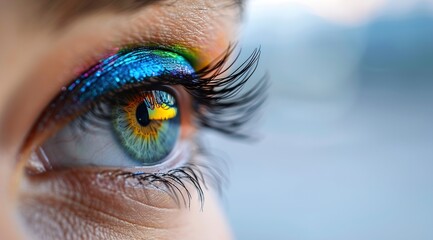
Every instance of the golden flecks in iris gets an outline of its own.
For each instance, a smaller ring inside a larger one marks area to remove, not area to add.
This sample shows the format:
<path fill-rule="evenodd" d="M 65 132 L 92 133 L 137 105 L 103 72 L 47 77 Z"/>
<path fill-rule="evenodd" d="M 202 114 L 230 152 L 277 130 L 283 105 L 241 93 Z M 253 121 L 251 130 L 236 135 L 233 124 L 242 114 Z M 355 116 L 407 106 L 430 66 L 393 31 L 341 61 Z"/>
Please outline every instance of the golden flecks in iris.
<path fill-rule="evenodd" d="M 132 131 L 135 136 L 136 137 L 144 139 L 148 141 L 157 139 L 160 131 L 163 126 L 163 122 L 173 118 L 177 116 L 178 112 L 177 108 L 168 106 L 166 103 L 158 103 L 155 98 L 152 92 L 145 92 L 141 95 L 139 95 L 129 100 L 127 105 L 123 107 L 123 110 L 126 115 L 127 122 L 129 127 Z M 136 111 L 138 106 L 144 102 L 145 100 L 148 104 L 148 113 L 150 122 L 147 126 L 143 126 L 138 123 L 136 116 Z"/>

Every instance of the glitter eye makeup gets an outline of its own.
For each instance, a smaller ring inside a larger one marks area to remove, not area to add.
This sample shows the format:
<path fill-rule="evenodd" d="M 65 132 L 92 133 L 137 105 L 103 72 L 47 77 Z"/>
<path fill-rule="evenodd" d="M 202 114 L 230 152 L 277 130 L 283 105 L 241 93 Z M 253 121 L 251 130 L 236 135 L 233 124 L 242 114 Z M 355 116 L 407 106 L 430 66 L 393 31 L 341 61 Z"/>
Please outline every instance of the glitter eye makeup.
<path fill-rule="evenodd" d="M 238 58 L 228 63 L 233 47 L 229 49 L 212 63 L 200 70 L 195 70 L 184 56 L 169 50 L 150 47 L 139 47 L 128 49 L 124 49 L 102 60 L 88 70 L 61 91 L 43 113 L 34 128 L 33 134 L 55 128 L 55 132 L 36 149 L 27 167 L 30 174 L 37 174 L 66 168 L 89 167 L 109 169 L 110 174 L 127 178 L 134 178 L 143 185 L 153 185 L 155 181 L 164 182 L 164 187 L 173 189 L 186 188 L 184 182 L 188 181 L 202 193 L 201 185 L 206 175 L 216 183 L 220 171 L 210 168 L 216 164 L 205 164 L 201 156 L 205 151 L 191 132 L 185 131 L 189 127 L 198 130 L 202 128 L 212 129 L 230 136 L 243 137 L 248 136 L 242 129 L 243 124 L 248 121 L 264 99 L 263 93 L 266 89 L 267 81 L 261 81 L 249 90 L 239 93 L 256 69 L 260 53 L 259 49 L 254 51 L 247 60 L 231 70 Z"/>
<path fill-rule="evenodd" d="M 176 79 L 176 83 L 184 79 L 190 81 L 194 79 L 193 75 L 195 71 L 188 61 L 180 55 L 170 51 L 148 48 L 138 48 L 131 50 L 122 50 L 115 54 L 101 61 L 84 73 L 67 87 L 62 88 L 62 92 L 50 106 L 56 115 L 52 116 L 47 114 L 42 121 L 43 126 L 49 118 L 53 118 L 57 120 L 61 119 L 66 116 L 74 115 L 77 110 L 81 109 L 93 101 L 104 96 L 108 93 L 119 92 L 124 88 L 134 85 L 144 84 L 152 78 L 159 78 Z M 63 104 L 71 104 L 67 108 L 63 108 Z M 58 109 L 58 105 L 62 105 L 62 109 Z"/>
<path fill-rule="evenodd" d="M 184 79 L 193 74 L 194 70 L 185 58 L 175 53 L 166 51 L 142 48 L 131 51 L 124 50 L 105 60 L 87 72 L 80 78 L 73 82 L 67 89 L 68 92 L 80 92 L 80 94 L 74 97 L 74 101 L 81 103 L 102 95 L 110 91 L 118 89 L 127 84 L 132 84 L 141 82 L 146 79 L 154 77 L 158 77 L 166 75 L 172 78 Z"/>

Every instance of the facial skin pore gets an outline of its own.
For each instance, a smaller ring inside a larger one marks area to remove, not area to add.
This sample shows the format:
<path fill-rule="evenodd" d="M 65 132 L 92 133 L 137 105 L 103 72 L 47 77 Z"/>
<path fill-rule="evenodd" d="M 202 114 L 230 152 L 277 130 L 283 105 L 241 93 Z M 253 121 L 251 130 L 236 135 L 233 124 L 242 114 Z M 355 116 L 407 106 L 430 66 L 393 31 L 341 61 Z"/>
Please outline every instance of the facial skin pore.
<path fill-rule="evenodd" d="M 54 171 L 41 177 L 29 178 L 24 173 L 23 168 L 33 149 L 46 139 L 36 136 L 28 141 L 28 134 L 40 114 L 58 92 L 82 71 L 122 46 L 137 45 L 181 46 L 194 54 L 197 61 L 194 67 L 200 68 L 216 58 L 233 42 L 241 9 L 231 1 L 195 0 L 157 1 L 134 10 L 118 11 L 109 6 L 80 15 L 69 21 L 61 21 L 62 12 L 51 12 L 46 15 L 34 1 L 10 1 L 0 4 L 0 147 L 0 229 L 0 239 L 42 238 L 49 239 L 229 239 L 230 235 L 215 196 L 211 190 L 205 193 L 205 202 L 203 211 L 193 195 L 191 209 L 179 209 L 162 193 L 127 188 L 124 184 L 97 180 L 96 174 L 90 170 L 76 170 Z"/>

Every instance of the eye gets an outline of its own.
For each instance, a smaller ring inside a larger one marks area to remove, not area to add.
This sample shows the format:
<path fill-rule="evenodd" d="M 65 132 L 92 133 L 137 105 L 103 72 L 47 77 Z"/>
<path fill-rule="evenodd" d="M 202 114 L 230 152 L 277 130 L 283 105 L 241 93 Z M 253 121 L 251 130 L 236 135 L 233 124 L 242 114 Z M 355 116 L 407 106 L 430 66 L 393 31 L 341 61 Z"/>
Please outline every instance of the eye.
<path fill-rule="evenodd" d="M 182 129 L 189 125 L 187 117 L 182 121 L 181 112 L 188 113 L 192 109 L 186 104 L 179 104 L 179 101 L 190 102 L 190 98 L 183 88 L 176 87 L 180 81 L 195 82 L 194 70 L 185 58 L 172 52 L 155 49 L 140 48 L 128 51 L 124 50 L 104 60 L 84 73 L 62 92 L 51 104 L 46 114 L 42 116 L 41 129 L 53 124 L 52 119 L 58 122 L 68 122 L 42 145 L 37 151 L 38 159 L 44 159 L 45 168 L 50 169 L 79 166 L 143 167 L 147 167 L 165 163 L 175 165 L 185 160 L 186 156 L 180 142 L 189 140 L 180 138 Z M 182 112 L 181 107 L 186 108 Z"/>
<path fill-rule="evenodd" d="M 134 177 L 142 184 L 155 184 L 155 180 L 164 182 L 165 187 L 176 184 L 175 191 L 185 187 L 184 181 L 189 181 L 201 192 L 201 185 L 206 175 L 217 182 L 219 171 L 209 167 L 216 165 L 202 162 L 203 145 L 197 142 L 195 135 L 201 128 L 208 128 L 233 137 L 247 137 L 246 133 L 242 127 L 251 117 L 255 110 L 264 100 L 263 95 L 267 82 L 262 80 L 243 94 L 238 94 L 256 69 L 260 52 L 256 51 L 230 74 L 227 73 L 235 63 L 228 63 L 229 57 L 233 50 L 231 48 L 208 66 L 196 71 L 184 56 L 166 49 L 140 47 L 122 50 L 102 60 L 62 89 L 58 96 L 50 103 L 35 126 L 31 136 L 36 136 L 41 133 L 50 133 L 46 139 L 37 147 L 27 165 L 27 172 L 31 174 L 40 174 L 61 169 L 91 167 L 103 170 L 107 169 L 118 176 Z"/>

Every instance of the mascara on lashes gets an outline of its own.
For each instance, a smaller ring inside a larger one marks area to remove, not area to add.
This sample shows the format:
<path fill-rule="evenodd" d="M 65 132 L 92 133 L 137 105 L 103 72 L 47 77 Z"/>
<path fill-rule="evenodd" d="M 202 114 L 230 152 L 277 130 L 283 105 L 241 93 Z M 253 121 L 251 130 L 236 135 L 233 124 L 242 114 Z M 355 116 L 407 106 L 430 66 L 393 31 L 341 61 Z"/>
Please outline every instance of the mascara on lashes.
<path fill-rule="evenodd" d="M 196 113 L 197 121 L 200 125 L 231 136 L 243 137 L 248 136 L 241 128 L 261 105 L 264 101 L 266 91 L 268 83 L 266 76 L 248 91 L 242 94 L 238 94 L 248 80 L 253 74 L 257 68 L 260 56 L 260 49 L 255 49 L 246 60 L 235 67 L 234 63 L 239 59 L 240 52 L 231 63 L 230 58 L 234 50 L 234 46 L 230 46 L 225 52 L 208 65 L 197 71 L 190 65 L 191 61 L 184 53 L 179 54 L 169 50 L 150 47 L 129 48 L 118 52 L 112 56 L 102 60 L 96 65 L 83 74 L 67 87 L 63 88 L 62 91 L 48 107 L 38 122 L 37 131 L 41 131 L 53 120 L 58 122 L 70 117 L 78 116 L 79 112 L 94 110 L 99 98 L 109 100 L 119 92 L 148 84 L 154 87 L 161 85 L 182 85 L 192 96 L 196 104 L 200 105 L 204 110 Z M 226 115 L 235 116 L 235 119 L 227 120 Z"/>

